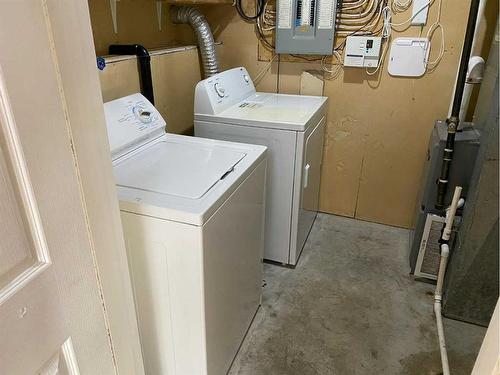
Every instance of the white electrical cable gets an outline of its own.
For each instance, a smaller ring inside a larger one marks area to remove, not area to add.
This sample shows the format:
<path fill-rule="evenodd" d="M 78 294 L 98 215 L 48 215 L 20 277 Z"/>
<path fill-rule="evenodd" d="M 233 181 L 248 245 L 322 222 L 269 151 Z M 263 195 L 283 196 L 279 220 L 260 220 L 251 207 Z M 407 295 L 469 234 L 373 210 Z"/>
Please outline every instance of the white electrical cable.
<path fill-rule="evenodd" d="M 342 12 L 346 11 L 347 10 L 352 10 L 357 9 L 364 6 L 368 1 L 369 0 L 364 0 L 360 3 L 355 5 L 346 6 L 342 6 L 341 11 Z"/>
<path fill-rule="evenodd" d="M 335 69 L 328 69 L 326 66 L 326 58 L 329 56 L 324 56 L 321 60 L 321 69 L 325 72 L 329 74 L 329 76 L 324 77 L 325 79 L 332 80 L 337 78 L 343 68 L 343 63 L 342 58 L 339 52 L 334 50 L 333 52 L 333 56 L 338 60 L 339 64 L 337 64 Z M 333 62 L 332 60 L 332 64 L 333 66 Z"/>
<path fill-rule="evenodd" d="M 365 24 L 360 28 L 359 25 L 351 24 L 345 24 L 343 19 L 336 30 L 338 30 L 337 35 L 344 35 L 341 33 L 348 31 L 351 33 L 346 36 L 355 34 L 358 35 L 362 32 L 370 32 L 372 36 L 379 23 L 382 13 L 383 7 L 379 7 L 378 13 L 373 13 L 376 14 L 376 18 L 373 20 Z M 373 15 L 369 18 L 373 18 Z M 379 2 L 382 3 L 382 1 Z"/>
<path fill-rule="evenodd" d="M 392 9 L 393 9 L 395 13 L 401 13 L 407 10 L 411 5 L 412 4 L 412 0 L 393 0 L 392 5 Z"/>
<path fill-rule="evenodd" d="M 436 0 L 429 0 L 427 4 L 426 4 L 420 8 L 408 19 L 402 22 L 398 23 L 391 23 L 391 25 L 392 27 L 397 26 L 401 26 L 405 25 L 409 23 L 415 18 L 425 9 L 430 7 L 435 1 Z"/>
<path fill-rule="evenodd" d="M 391 7 L 387 6 L 382 9 L 383 24 L 382 33 L 382 37 L 383 39 L 387 39 L 390 37 L 392 29 L 391 25 L 392 15 Z"/>
<path fill-rule="evenodd" d="M 364 19 L 369 18 L 375 13 L 377 8 L 381 2 L 382 1 L 376 0 L 369 0 L 369 6 L 364 8 L 363 11 L 356 13 L 344 13 L 340 12 L 337 16 L 341 23 L 344 19 L 349 19 L 358 20 L 362 22 L 361 20 Z"/>
<path fill-rule="evenodd" d="M 441 245 L 440 264 L 438 272 L 438 276 L 434 296 L 434 306 L 440 351 L 442 365 L 443 375 L 450 375 L 449 363 L 448 359 L 445 336 L 442 319 L 442 304 L 443 286 L 450 249 L 447 242 L 450 240 L 457 208 L 458 208 L 461 200 L 460 197 L 462 191 L 462 187 L 458 186 L 455 189 L 451 204 L 449 208 L 446 212 L 445 227 L 442 233 L 441 239 L 445 241 Z"/>
<path fill-rule="evenodd" d="M 257 28 L 258 37 L 266 48 L 273 51 L 275 47 L 267 39 L 267 35 L 264 33 L 274 30 L 276 27 L 276 23 L 275 18 L 271 11 L 267 10 L 267 5 L 268 7 L 269 0 L 264 2 L 263 8 L 262 15 L 256 19 L 255 27 Z M 264 23 L 265 27 L 262 25 Z"/>
<path fill-rule="evenodd" d="M 444 55 L 445 51 L 445 41 L 444 26 L 440 23 L 442 11 L 442 0 L 439 0 L 439 4 L 438 9 L 436 21 L 431 25 L 425 37 L 429 40 L 427 48 L 430 48 L 431 42 L 435 32 L 439 30 L 441 34 L 440 47 L 438 55 L 435 59 L 431 61 L 427 61 L 427 69 L 430 70 L 434 69 L 438 65 L 442 59 Z"/>
<path fill-rule="evenodd" d="M 262 70 L 257 74 L 253 80 L 255 86 L 256 85 L 257 85 L 267 72 L 272 66 L 273 62 L 277 59 L 279 55 L 277 54 L 275 54 Z"/>
<path fill-rule="evenodd" d="M 366 70 L 365 69 L 366 73 L 367 74 L 371 76 L 375 75 L 383 66 L 384 65 L 385 57 L 389 48 L 388 47 L 388 46 L 390 42 L 390 36 L 389 38 L 385 40 L 385 44 L 382 53 L 379 63 L 377 67 L 374 71 L 370 71 L 367 67 Z"/>
<path fill-rule="evenodd" d="M 267 0 L 264 4 L 264 9 L 262 14 L 257 20 L 257 26 L 260 30 L 261 32 L 274 30 L 276 27 L 274 13 L 270 13 L 273 11 L 267 10 L 268 3 L 269 5 L 269 0 Z M 265 27 L 261 26 L 263 25 L 267 26 Z"/>
<path fill-rule="evenodd" d="M 374 71 L 370 71 L 367 67 L 365 70 L 367 74 L 371 76 L 376 74 L 383 66 L 388 49 L 391 37 L 392 28 L 391 27 L 391 22 L 392 12 L 390 6 L 385 6 L 382 10 L 383 23 L 382 34 L 382 42 L 385 42 L 379 63 L 377 67 Z"/>

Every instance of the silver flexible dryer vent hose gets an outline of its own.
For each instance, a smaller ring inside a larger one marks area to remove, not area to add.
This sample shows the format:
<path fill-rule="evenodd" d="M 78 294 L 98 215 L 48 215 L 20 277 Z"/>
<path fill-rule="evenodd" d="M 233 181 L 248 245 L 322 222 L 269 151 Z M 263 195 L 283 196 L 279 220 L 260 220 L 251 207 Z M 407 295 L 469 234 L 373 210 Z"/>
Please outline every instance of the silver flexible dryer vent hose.
<path fill-rule="evenodd" d="M 198 47 L 200 52 L 205 78 L 215 75 L 219 72 L 219 68 L 216 53 L 214 39 L 208 23 L 202 13 L 198 10 L 194 8 L 185 6 L 180 7 L 172 6 L 171 11 L 171 17 L 173 22 L 179 24 L 189 24 L 193 29 L 197 37 L 198 43 Z"/>

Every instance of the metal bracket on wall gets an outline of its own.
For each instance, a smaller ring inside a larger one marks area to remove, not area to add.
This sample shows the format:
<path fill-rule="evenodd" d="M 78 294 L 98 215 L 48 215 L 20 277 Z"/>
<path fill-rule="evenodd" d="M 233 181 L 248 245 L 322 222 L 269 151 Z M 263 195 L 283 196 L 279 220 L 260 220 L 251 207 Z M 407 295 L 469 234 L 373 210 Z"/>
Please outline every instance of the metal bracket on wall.
<path fill-rule="evenodd" d="M 120 0 L 108 0 L 110 1 L 110 5 L 112 20 L 114 33 L 116 34 L 118 33 L 117 24 L 116 2 Z"/>
<path fill-rule="evenodd" d="M 158 26 L 158 30 L 161 31 L 162 31 L 162 22 L 163 4 L 163 0 L 157 0 L 156 3 L 156 10 Z"/>

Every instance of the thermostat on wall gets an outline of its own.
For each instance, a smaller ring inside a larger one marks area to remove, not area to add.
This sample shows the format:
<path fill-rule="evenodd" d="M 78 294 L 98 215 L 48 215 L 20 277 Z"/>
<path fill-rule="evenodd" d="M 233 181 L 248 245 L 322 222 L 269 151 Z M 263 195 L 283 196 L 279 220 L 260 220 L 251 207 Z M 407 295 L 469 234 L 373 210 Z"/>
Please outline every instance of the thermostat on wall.
<path fill-rule="evenodd" d="M 363 36 L 348 36 L 346 39 L 344 66 L 349 67 L 374 68 L 378 67 L 380 57 L 381 43 L 382 39 L 381 37 Z"/>

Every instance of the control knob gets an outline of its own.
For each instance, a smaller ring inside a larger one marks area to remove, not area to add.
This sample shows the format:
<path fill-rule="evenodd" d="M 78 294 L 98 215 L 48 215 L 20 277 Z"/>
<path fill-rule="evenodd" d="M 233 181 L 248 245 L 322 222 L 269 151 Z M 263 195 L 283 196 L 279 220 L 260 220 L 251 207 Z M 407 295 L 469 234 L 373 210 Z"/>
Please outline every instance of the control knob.
<path fill-rule="evenodd" d="M 223 98 L 225 95 L 225 89 L 217 82 L 216 84 L 215 82 L 214 88 L 217 94 L 220 98 Z"/>

